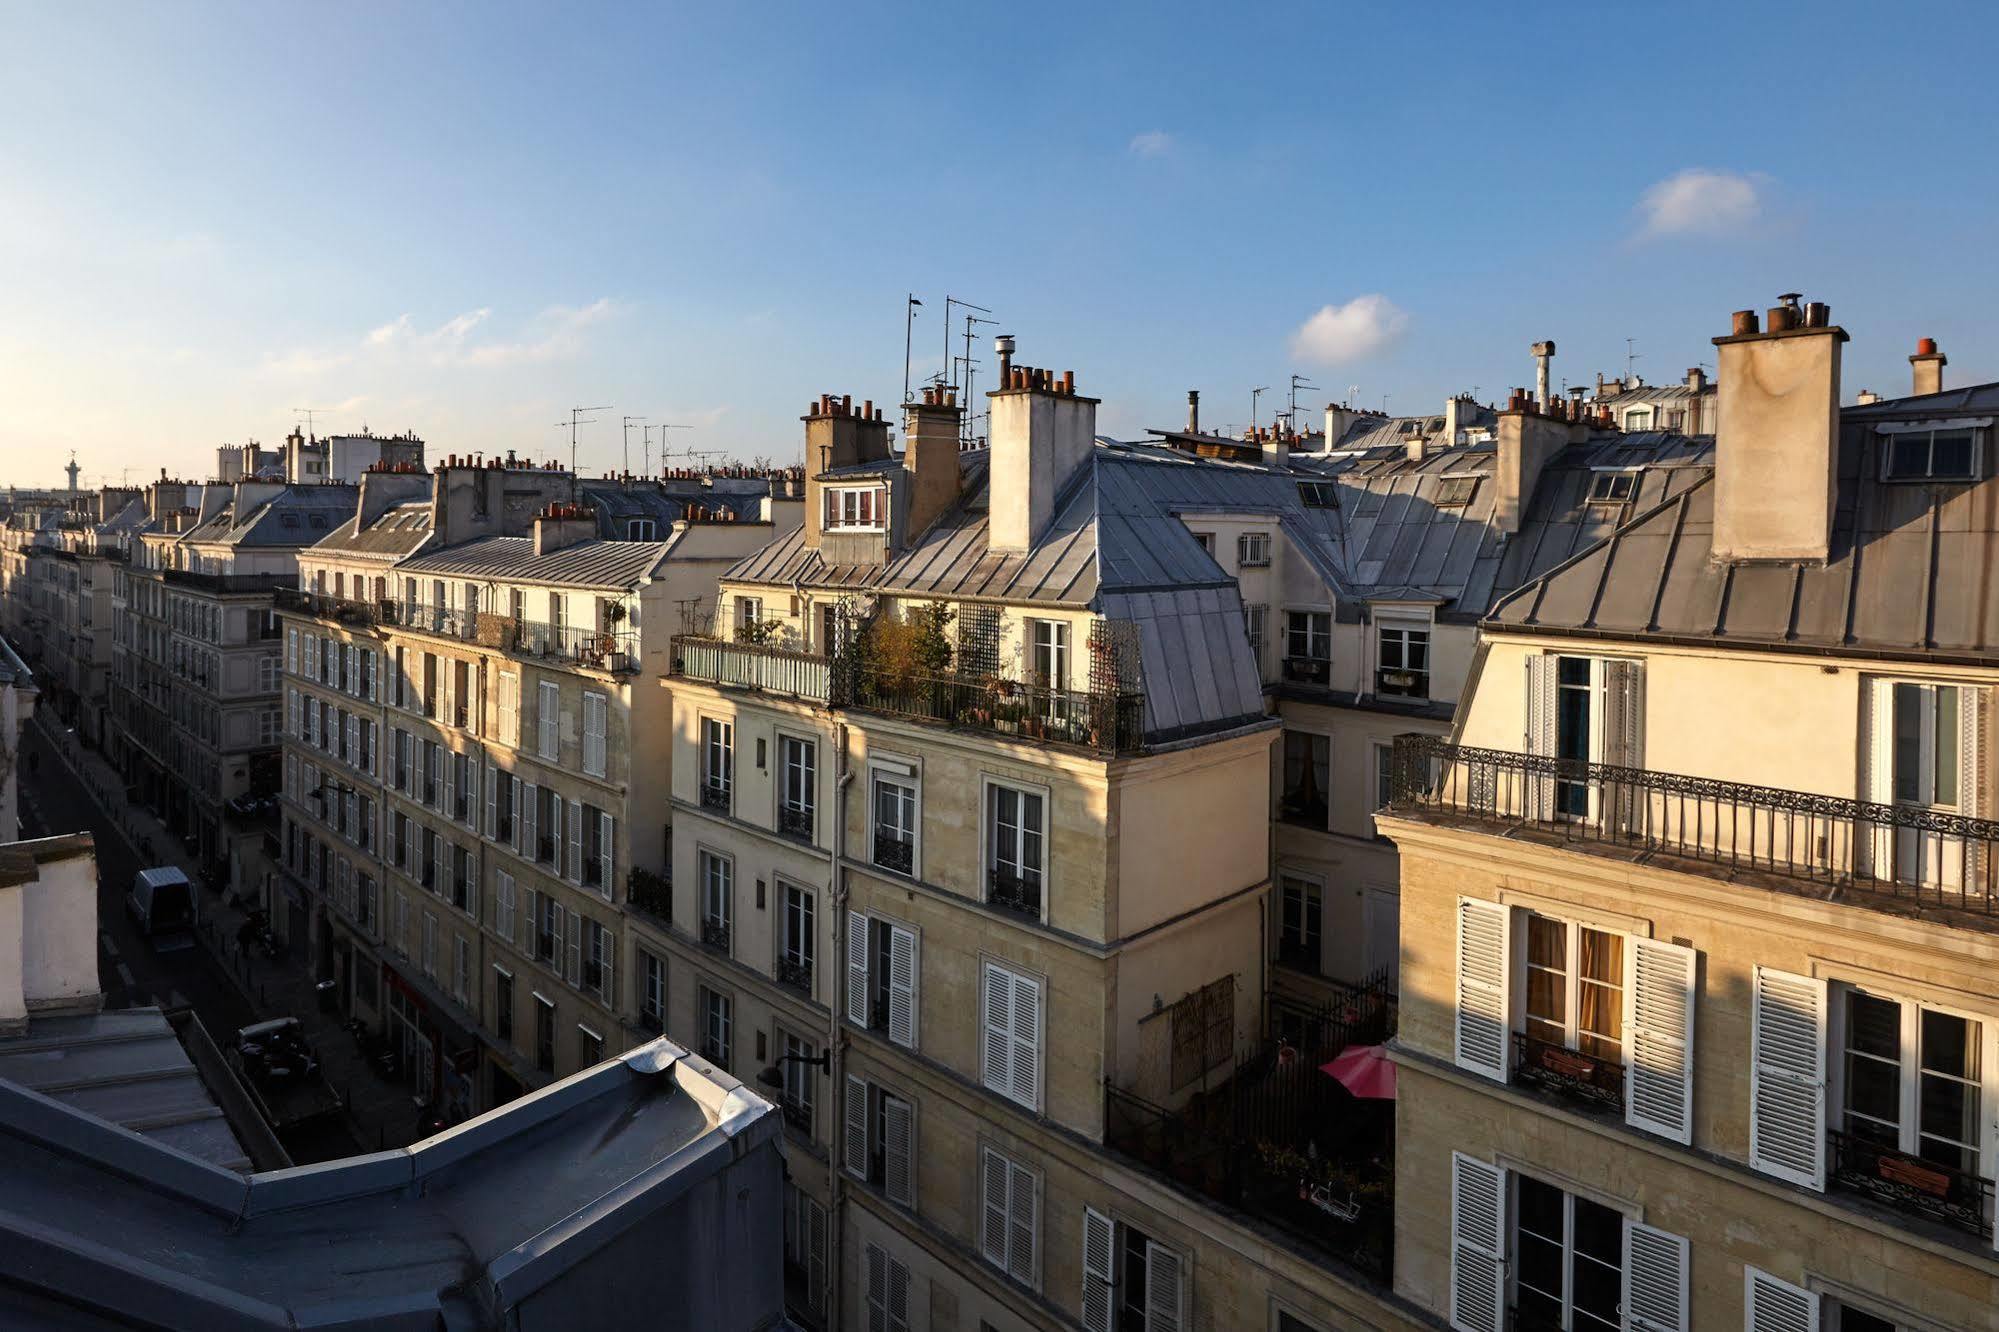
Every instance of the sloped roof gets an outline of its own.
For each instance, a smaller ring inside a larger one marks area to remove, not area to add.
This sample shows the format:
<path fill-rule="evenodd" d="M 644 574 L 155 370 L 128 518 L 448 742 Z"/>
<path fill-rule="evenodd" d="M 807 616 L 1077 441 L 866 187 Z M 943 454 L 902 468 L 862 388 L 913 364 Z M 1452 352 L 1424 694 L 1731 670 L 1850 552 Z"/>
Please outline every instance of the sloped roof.
<path fill-rule="evenodd" d="M 359 495 L 356 487 L 343 485 L 292 486 L 237 513 L 234 499 L 225 503 L 212 517 L 181 535 L 182 542 L 255 547 L 312 546 L 339 527 L 345 514 L 351 513 Z"/>
<path fill-rule="evenodd" d="M 1519 589 L 1496 606 L 1489 623 L 1495 629 L 1583 632 L 1888 656 L 1988 660 L 1999 654 L 1999 477 L 1954 484 L 1913 484 L 1881 480 L 1879 421 L 1893 417 L 1978 414 L 1999 401 L 1999 384 L 1843 411 L 1838 463 L 1838 493 L 1829 558 L 1824 564 L 1788 561 L 1720 564 L 1712 556 L 1714 486 L 1706 480 L 1669 495 L 1603 541 Z"/>
<path fill-rule="evenodd" d="M 398 565 L 398 572 L 414 575 L 435 575 L 512 582 L 536 583 L 596 590 L 622 590 L 636 587 L 647 579 L 672 549 L 673 541 L 648 542 L 587 540 L 537 556 L 533 537 L 501 536 L 480 539 L 421 554 Z"/>
<path fill-rule="evenodd" d="M 392 561 L 406 557 L 422 549 L 431 539 L 433 531 L 430 499 L 421 499 L 390 506 L 365 528 L 357 532 L 358 516 L 350 519 L 314 546 L 315 552 L 354 555 Z"/>

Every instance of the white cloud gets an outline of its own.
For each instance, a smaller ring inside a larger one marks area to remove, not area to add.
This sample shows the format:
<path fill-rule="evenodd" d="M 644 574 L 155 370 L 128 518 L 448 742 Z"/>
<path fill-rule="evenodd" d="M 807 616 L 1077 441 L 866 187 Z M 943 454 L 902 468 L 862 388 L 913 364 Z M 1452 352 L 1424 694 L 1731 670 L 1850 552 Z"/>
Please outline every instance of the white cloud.
<path fill-rule="evenodd" d="M 1398 339 L 1407 327 L 1410 317 L 1381 294 L 1360 295 L 1341 305 L 1326 305 L 1308 319 L 1292 336 L 1292 353 L 1302 361 L 1333 365 L 1356 360 L 1384 349 Z"/>
<path fill-rule="evenodd" d="M 1174 150 L 1177 143 L 1171 134 L 1162 130 L 1152 130 L 1137 134 L 1130 140 L 1128 151 L 1134 156 L 1144 159 L 1152 159 L 1166 156 Z"/>
<path fill-rule="evenodd" d="M 326 348 L 303 348 L 265 357 L 264 368 L 267 373 L 297 376 L 317 375 L 343 367 L 361 358 L 445 368 L 489 367 L 553 361 L 581 354 L 583 331 L 614 313 L 617 306 L 607 297 L 581 307 L 551 307 L 531 319 L 515 339 L 483 342 L 474 339 L 492 314 L 488 306 L 458 314 L 434 328 L 420 332 L 409 313 L 368 330 L 355 344 Z"/>
<path fill-rule="evenodd" d="M 1761 217 L 1768 177 L 1702 168 L 1687 168 L 1647 188 L 1638 204 L 1642 236 L 1695 235 L 1721 235 L 1739 232 Z"/>
<path fill-rule="evenodd" d="M 452 359 L 464 365 L 490 366 L 554 360 L 577 354 L 581 350 L 582 332 L 614 312 L 615 307 L 607 297 L 582 307 L 551 307 L 533 321 L 529 335 L 516 341 L 485 344 L 454 352 Z M 464 323 L 455 336 L 462 341 L 465 332 L 487 313 L 483 309 L 470 316 L 471 323 L 465 323 L 467 316 L 462 316 L 439 330 L 440 335 Z"/>

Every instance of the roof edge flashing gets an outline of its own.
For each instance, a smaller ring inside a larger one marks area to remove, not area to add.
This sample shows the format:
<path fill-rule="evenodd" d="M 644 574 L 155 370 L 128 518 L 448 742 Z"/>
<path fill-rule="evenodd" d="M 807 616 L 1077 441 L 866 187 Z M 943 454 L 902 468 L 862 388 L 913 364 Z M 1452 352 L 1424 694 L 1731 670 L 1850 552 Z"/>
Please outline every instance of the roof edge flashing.
<path fill-rule="evenodd" d="M 0 1079 L 0 1135 L 12 1135 L 127 1178 L 141 1186 L 190 1203 L 220 1216 L 239 1218 L 247 1205 L 249 1186 L 247 1178 L 12 1082 Z"/>

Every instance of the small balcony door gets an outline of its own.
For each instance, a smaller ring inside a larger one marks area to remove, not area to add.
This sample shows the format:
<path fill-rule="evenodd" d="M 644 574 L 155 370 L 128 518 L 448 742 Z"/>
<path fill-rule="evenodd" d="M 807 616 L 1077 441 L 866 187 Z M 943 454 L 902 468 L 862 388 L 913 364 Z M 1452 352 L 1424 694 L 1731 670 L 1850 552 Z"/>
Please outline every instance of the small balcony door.
<path fill-rule="evenodd" d="M 1977 816 L 1980 736 L 1979 691 L 1964 686 L 1908 681 L 1877 681 L 1872 685 L 1866 799 L 1920 815 Z M 1892 873 L 1896 882 L 1961 893 L 1978 867 L 1972 861 L 1977 841 L 1941 828 L 1899 825 L 1874 829 L 1869 843 L 1874 874 Z"/>

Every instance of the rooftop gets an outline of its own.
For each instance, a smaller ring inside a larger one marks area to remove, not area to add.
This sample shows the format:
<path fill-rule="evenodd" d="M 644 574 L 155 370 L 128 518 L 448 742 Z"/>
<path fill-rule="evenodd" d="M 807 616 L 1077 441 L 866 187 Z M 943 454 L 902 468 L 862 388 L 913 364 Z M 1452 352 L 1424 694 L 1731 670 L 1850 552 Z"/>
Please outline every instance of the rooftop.
<path fill-rule="evenodd" d="M 396 566 L 398 572 L 410 575 L 437 575 L 602 590 L 628 590 L 646 581 L 669 554 L 676 541 L 632 541 L 586 540 L 537 556 L 532 536 L 502 536 L 473 540 L 451 547 L 422 553 Z"/>

